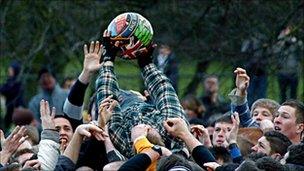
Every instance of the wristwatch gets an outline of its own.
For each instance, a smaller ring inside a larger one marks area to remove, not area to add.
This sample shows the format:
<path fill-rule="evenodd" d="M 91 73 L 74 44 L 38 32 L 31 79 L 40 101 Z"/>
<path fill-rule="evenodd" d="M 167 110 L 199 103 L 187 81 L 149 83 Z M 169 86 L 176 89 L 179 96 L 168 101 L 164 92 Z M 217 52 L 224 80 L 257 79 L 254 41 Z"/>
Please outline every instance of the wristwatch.
<path fill-rule="evenodd" d="M 160 156 L 162 156 L 162 150 L 160 146 L 156 145 L 155 145 L 151 148 L 158 153 L 159 153 Z"/>

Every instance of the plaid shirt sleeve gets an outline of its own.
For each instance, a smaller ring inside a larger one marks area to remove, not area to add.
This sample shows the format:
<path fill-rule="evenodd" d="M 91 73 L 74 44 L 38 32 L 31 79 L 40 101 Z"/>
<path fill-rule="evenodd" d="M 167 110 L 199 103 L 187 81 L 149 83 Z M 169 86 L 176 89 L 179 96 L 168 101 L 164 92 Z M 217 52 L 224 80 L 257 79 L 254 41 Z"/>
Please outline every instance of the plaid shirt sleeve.
<path fill-rule="evenodd" d="M 180 151 L 184 147 L 184 143 L 168 134 L 165 130 L 163 126 L 161 121 L 163 121 L 169 118 L 182 118 L 188 123 L 186 119 L 185 114 L 180 103 L 176 93 L 168 78 L 159 71 L 154 64 L 149 64 L 143 68 L 142 74 L 146 86 L 150 95 L 155 103 L 156 107 L 160 112 L 159 115 L 160 121 L 159 125 L 160 125 L 161 130 L 159 130 L 165 142 L 167 148 L 173 151 Z"/>
<path fill-rule="evenodd" d="M 113 114 L 108 124 L 108 126 L 110 137 L 113 143 L 117 149 L 125 155 L 127 151 L 131 151 L 130 149 L 129 140 L 128 136 L 126 132 L 126 128 L 124 127 L 122 114 L 121 110 L 119 105 L 114 109 Z M 103 65 L 99 71 L 99 75 L 96 81 L 97 101 L 98 106 L 99 106 L 102 100 L 111 95 L 113 95 L 113 99 L 117 99 L 116 95 L 119 90 L 117 79 L 114 73 L 114 67 L 112 66 L 105 66 Z"/>
<path fill-rule="evenodd" d="M 146 88 L 147 87 L 148 91 L 152 98 L 155 103 L 156 107 L 161 113 L 165 118 L 169 118 L 178 117 L 185 119 L 185 114 L 180 103 L 176 93 L 168 78 L 158 70 L 154 64 L 150 64 L 146 66 L 145 66 L 142 72 L 143 77 Z"/>

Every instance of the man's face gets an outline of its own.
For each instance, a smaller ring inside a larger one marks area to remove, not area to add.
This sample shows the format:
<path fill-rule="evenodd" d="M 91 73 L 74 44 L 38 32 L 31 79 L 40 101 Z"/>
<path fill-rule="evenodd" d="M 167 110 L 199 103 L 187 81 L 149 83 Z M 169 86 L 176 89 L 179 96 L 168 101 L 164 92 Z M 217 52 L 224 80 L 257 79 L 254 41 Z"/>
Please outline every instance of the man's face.
<path fill-rule="evenodd" d="M 54 121 L 55 125 L 55 129 L 59 131 L 60 138 L 59 140 L 60 144 L 68 145 L 68 144 L 70 141 L 73 135 L 73 131 L 72 127 L 70 123 L 67 119 L 63 118 L 58 117 L 60 118 L 55 118 Z"/>
<path fill-rule="evenodd" d="M 266 119 L 271 121 L 273 120 L 273 116 L 270 111 L 269 109 L 262 107 L 257 107 L 253 110 L 252 117 L 255 121 L 256 119 L 256 122 L 260 124 L 261 121 Z"/>
<path fill-rule="evenodd" d="M 274 127 L 276 131 L 278 131 L 286 136 L 291 140 L 298 136 L 296 132 L 297 128 L 296 119 L 296 113 L 295 115 L 296 109 L 290 106 L 281 106 L 278 110 L 278 115 L 275 117 L 274 122 Z"/>
<path fill-rule="evenodd" d="M 159 51 L 159 55 L 166 57 L 170 54 L 170 50 L 167 48 L 160 48 Z"/>
<path fill-rule="evenodd" d="M 49 73 L 46 73 L 42 74 L 39 81 L 42 88 L 43 89 L 48 91 L 52 91 L 54 88 L 56 84 L 56 81 L 54 77 Z"/>
<path fill-rule="evenodd" d="M 258 143 L 250 149 L 252 149 L 255 153 L 261 153 L 265 154 L 269 156 L 270 154 L 271 149 L 269 141 L 268 142 L 265 136 L 262 136 L 258 141 Z"/>
<path fill-rule="evenodd" d="M 73 80 L 66 80 L 63 85 L 63 89 L 70 90 L 68 89 L 72 89 L 71 88 L 74 84 L 76 81 L 72 79 Z"/>
<path fill-rule="evenodd" d="M 214 93 L 218 91 L 218 79 L 214 77 L 209 77 L 211 78 L 207 78 L 204 82 L 204 87 L 206 92 Z"/>
<path fill-rule="evenodd" d="M 198 116 L 198 114 L 194 111 L 190 109 L 185 108 L 184 110 L 189 120 L 190 119 L 197 118 Z"/>
<path fill-rule="evenodd" d="M 229 132 L 230 132 L 232 128 L 232 124 L 223 122 L 219 122 L 221 123 L 216 123 L 214 128 L 213 137 L 213 141 L 212 139 L 213 146 L 219 146 L 226 147 L 228 146 L 228 142 L 227 142 L 226 138 L 229 134 Z"/>
<path fill-rule="evenodd" d="M 8 75 L 9 77 L 13 77 L 15 74 L 14 69 L 11 67 L 9 67 L 8 70 Z"/>

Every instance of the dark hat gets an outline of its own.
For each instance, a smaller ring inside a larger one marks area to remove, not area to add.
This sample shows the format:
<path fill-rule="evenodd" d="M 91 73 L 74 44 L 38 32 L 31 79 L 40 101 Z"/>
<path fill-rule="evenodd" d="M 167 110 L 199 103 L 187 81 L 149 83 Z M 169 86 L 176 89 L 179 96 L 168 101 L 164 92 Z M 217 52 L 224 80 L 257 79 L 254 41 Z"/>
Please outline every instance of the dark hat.
<path fill-rule="evenodd" d="M 39 80 L 43 74 L 47 73 L 50 74 L 55 78 L 56 78 L 55 74 L 49 69 L 46 67 L 44 67 L 40 69 L 38 73 L 38 78 L 37 79 Z"/>
<path fill-rule="evenodd" d="M 21 69 L 21 66 L 19 62 L 15 60 L 14 60 L 10 63 L 10 67 L 12 67 L 14 71 L 15 76 L 17 76 L 19 73 Z"/>

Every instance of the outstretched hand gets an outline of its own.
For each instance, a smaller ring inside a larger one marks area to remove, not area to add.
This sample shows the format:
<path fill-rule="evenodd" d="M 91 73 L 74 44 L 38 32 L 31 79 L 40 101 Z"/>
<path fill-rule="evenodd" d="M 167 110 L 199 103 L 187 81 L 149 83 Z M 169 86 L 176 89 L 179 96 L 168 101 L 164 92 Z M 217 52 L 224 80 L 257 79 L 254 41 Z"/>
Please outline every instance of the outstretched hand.
<path fill-rule="evenodd" d="M 157 44 L 155 44 L 151 43 L 148 47 L 142 48 L 138 50 L 135 54 L 137 58 L 139 67 L 142 68 L 143 68 L 147 65 L 151 63 L 152 63 L 152 55 L 154 50 L 157 46 Z"/>
<path fill-rule="evenodd" d="M 85 43 L 84 48 L 84 61 L 83 66 L 84 70 L 85 70 L 91 73 L 96 71 L 97 70 L 101 67 L 100 61 L 101 55 L 103 52 L 103 45 L 100 44 L 99 41 L 94 42 L 93 40 L 90 44 L 89 49 L 88 48 L 88 47 Z"/>
<path fill-rule="evenodd" d="M 42 126 L 43 130 L 47 129 L 51 129 L 55 130 L 55 126 L 54 119 L 56 111 L 55 107 L 52 108 L 52 112 L 50 112 L 50 107 L 48 101 L 45 101 L 43 98 L 40 102 L 40 113 L 41 117 L 40 117 L 42 122 Z"/>
<path fill-rule="evenodd" d="M 26 128 L 24 126 L 20 127 L 21 126 L 16 126 L 12 133 L 5 139 L 4 134 L 2 130 L 0 130 L 1 142 L 2 150 L 12 154 L 16 151 L 21 144 L 26 140 L 28 136 L 24 135 L 26 134 Z"/>
<path fill-rule="evenodd" d="M 237 136 L 239 128 L 240 121 L 239 116 L 239 115 L 236 111 L 235 114 L 234 112 L 232 116 L 231 114 L 231 118 L 233 125 L 231 131 L 230 131 L 228 136 L 227 137 L 227 142 L 230 144 L 237 143 Z"/>
<path fill-rule="evenodd" d="M 103 59 L 104 62 L 109 61 L 115 62 L 114 61 L 116 56 L 119 51 L 121 50 L 119 46 L 120 44 L 120 42 L 119 41 L 111 40 L 110 35 L 111 33 L 107 30 L 105 30 L 103 34 L 103 42 L 102 42 L 104 46 Z"/>
<path fill-rule="evenodd" d="M 134 126 L 131 131 L 131 140 L 133 143 L 135 139 L 136 140 L 139 137 L 144 136 L 146 137 L 148 133 L 149 129 L 151 129 L 151 126 L 144 124 L 140 124 L 135 126 Z"/>
<path fill-rule="evenodd" d="M 246 92 L 249 86 L 249 83 L 250 79 L 246 72 L 246 70 L 242 68 L 235 68 L 237 69 L 233 72 L 236 74 L 236 79 L 235 83 L 237 88 L 237 90 L 240 94 L 241 95 L 247 94 L 246 93 Z"/>
<path fill-rule="evenodd" d="M 18 126 L 17 126 L 10 135 L 6 138 L 5 139 L 4 134 L 2 130 L 0 130 L 0 134 L 2 151 L 0 153 L 0 163 L 4 165 L 5 164 L 7 163 L 9 159 L 16 151 L 21 144 L 26 140 L 28 136 L 25 136 L 26 129 L 23 125 L 22 127 Z"/>
<path fill-rule="evenodd" d="M 194 125 L 192 126 L 191 127 L 191 131 L 196 138 L 207 147 L 212 147 L 212 145 L 208 131 L 203 125 Z"/>
<path fill-rule="evenodd" d="M 97 126 L 93 124 L 81 124 L 83 125 L 79 125 L 76 129 L 75 133 L 76 133 L 81 136 L 86 137 L 91 137 L 93 135 L 96 139 L 100 141 L 104 141 L 106 136 L 107 137 L 109 136 L 105 133 L 106 132 Z"/>
<path fill-rule="evenodd" d="M 263 132 L 264 133 L 269 131 L 273 131 L 274 129 L 274 124 L 271 120 L 265 119 L 261 121 L 260 124 L 260 128 Z"/>
<path fill-rule="evenodd" d="M 83 68 L 82 72 L 78 78 L 82 83 L 87 84 L 89 83 L 91 75 L 96 71 L 101 68 L 100 59 L 103 52 L 103 45 L 100 45 L 99 41 L 93 42 L 95 41 L 92 41 L 89 46 L 89 50 L 88 47 L 85 43 L 83 50 L 84 48 L 84 57 Z"/>
<path fill-rule="evenodd" d="M 178 137 L 182 139 L 183 139 L 185 135 L 190 134 L 191 134 L 186 123 L 183 119 L 179 118 L 168 118 L 167 120 L 163 122 L 163 124 L 165 128 L 168 132 L 170 134 L 173 136 Z"/>
<path fill-rule="evenodd" d="M 98 126 L 104 129 L 106 125 L 106 124 L 110 119 L 113 113 L 114 108 L 118 105 L 118 103 L 117 101 L 112 99 L 113 96 L 110 96 L 106 98 L 100 103 L 99 109 Z"/>

